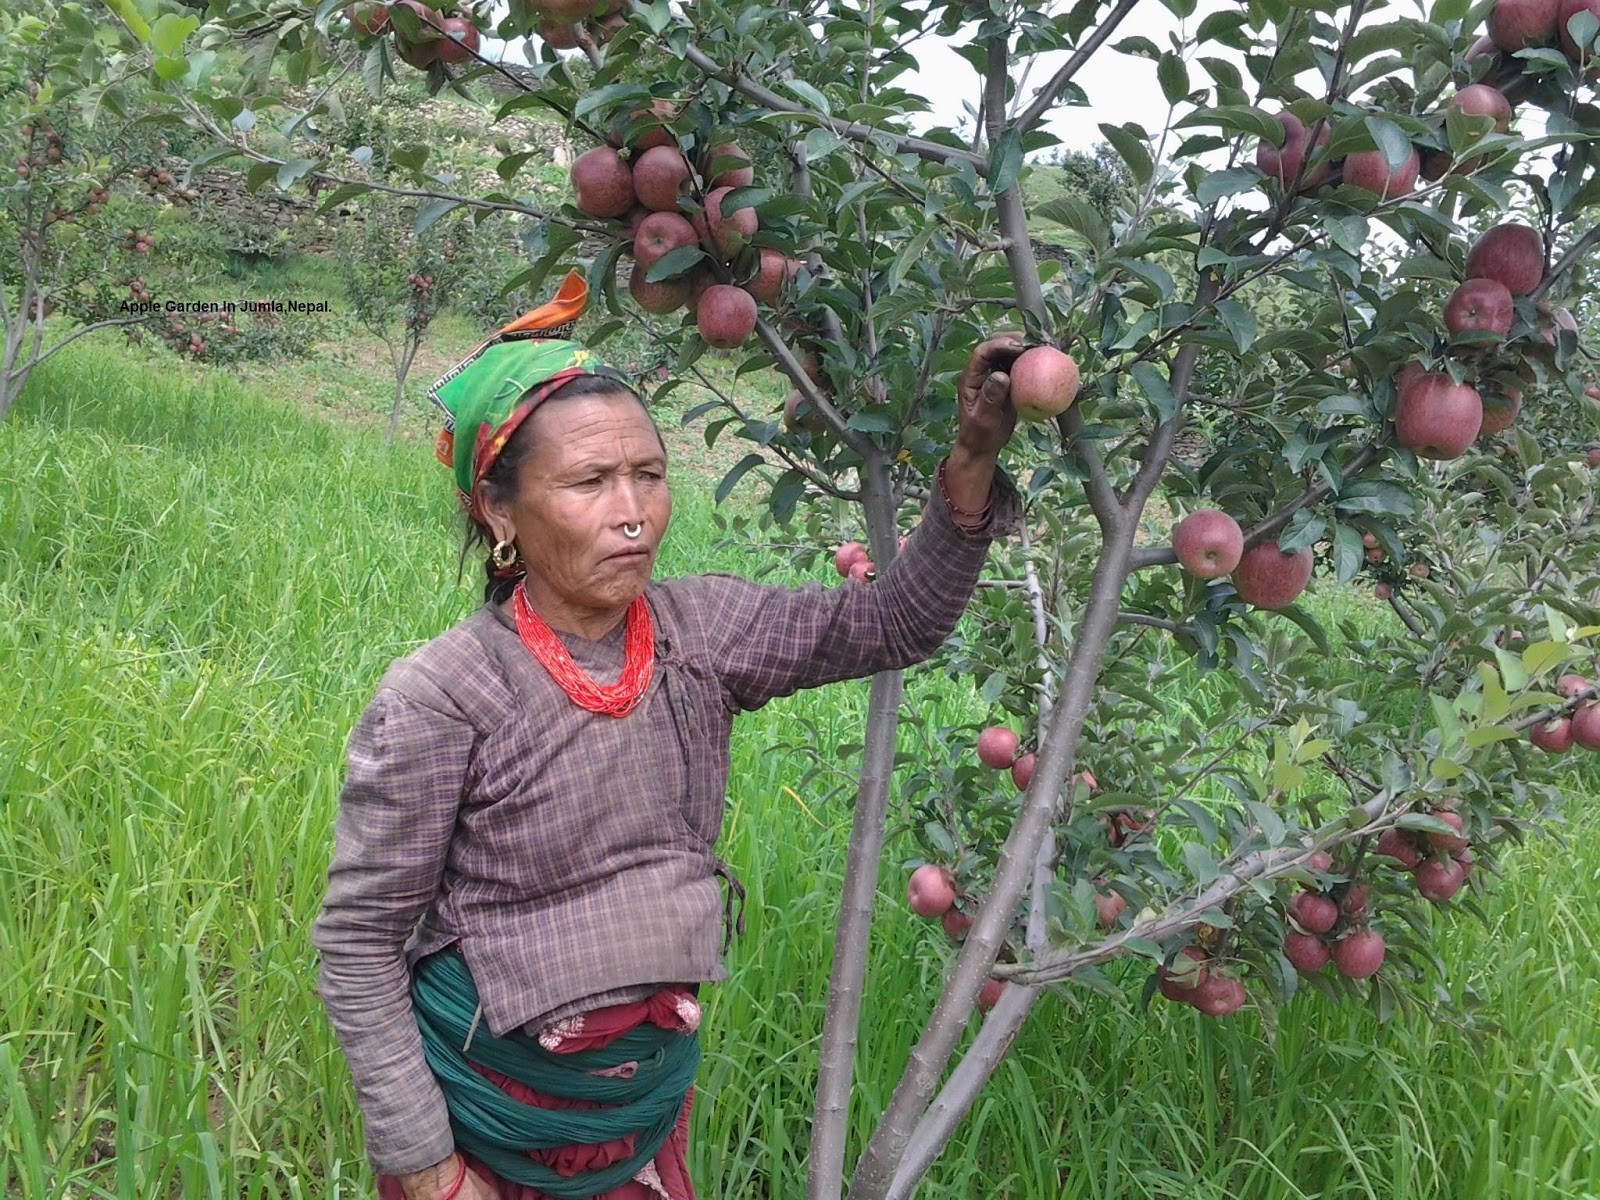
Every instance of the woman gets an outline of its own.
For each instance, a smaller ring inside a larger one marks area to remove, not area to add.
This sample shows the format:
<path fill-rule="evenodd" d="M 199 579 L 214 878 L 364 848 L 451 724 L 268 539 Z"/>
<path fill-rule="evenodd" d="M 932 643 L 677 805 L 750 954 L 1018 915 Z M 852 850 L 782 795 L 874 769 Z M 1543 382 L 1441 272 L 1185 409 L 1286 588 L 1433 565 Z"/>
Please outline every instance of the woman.
<path fill-rule="evenodd" d="M 1022 347 L 1011 337 L 983 343 L 960 376 L 959 434 L 905 549 L 874 582 L 780 589 L 720 573 L 654 581 L 651 571 L 671 514 L 665 447 L 642 401 L 565 334 L 584 305 L 583 281 L 571 276 L 556 300 L 503 330 L 442 379 L 431 394 L 450 415 L 440 445 L 477 536 L 491 546 L 484 608 L 390 668 L 352 734 L 328 891 L 312 940 L 321 952 L 320 992 L 351 1069 L 383 1200 L 693 1199 L 684 1156 L 698 1053 L 698 984 L 723 980 L 738 883 L 712 851 L 721 826 L 733 716 L 800 689 L 910 665 L 934 654 L 973 595 L 990 541 L 1018 527 L 1021 501 L 995 464 L 1016 423 L 1005 370 Z"/>

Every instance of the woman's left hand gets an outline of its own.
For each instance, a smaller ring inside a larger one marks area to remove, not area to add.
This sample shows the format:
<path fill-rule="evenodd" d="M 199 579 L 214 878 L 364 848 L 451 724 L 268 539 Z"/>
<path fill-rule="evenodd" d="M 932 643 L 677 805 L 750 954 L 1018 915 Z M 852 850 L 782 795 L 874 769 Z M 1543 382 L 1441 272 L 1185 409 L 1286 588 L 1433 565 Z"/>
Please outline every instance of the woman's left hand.
<path fill-rule="evenodd" d="M 1009 368 L 1026 347 L 1019 334 L 1004 334 L 984 341 L 974 351 L 958 379 L 958 426 L 956 445 L 977 456 L 995 457 L 1013 434 L 1017 419 L 1016 409 L 1010 398 Z"/>

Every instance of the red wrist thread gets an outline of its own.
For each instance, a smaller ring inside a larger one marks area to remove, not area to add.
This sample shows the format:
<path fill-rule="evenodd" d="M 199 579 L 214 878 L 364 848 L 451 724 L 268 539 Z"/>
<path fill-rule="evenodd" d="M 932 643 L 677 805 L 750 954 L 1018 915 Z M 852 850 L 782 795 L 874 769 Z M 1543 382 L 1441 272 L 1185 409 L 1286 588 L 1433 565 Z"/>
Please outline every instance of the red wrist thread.
<path fill-rule="evenodd" d="M 456 1180 L 441 1200 L 456 1200 L 465 1182 L 468 1170 L 465 1158 L 460 1158 L 460 1172 Z"/>
<path fill-rule="evenodd" d="M 975 525 L 988 518 L 994 507 L 994 501 L 992 492 L 983 509 L 976 512 L 964 509 L 955 504 L 949 494 L 945 480 L 945 470 L 948 459 L 941 461 L 936 472 L 936 481 L 940 494 L 954 517 Z"/>

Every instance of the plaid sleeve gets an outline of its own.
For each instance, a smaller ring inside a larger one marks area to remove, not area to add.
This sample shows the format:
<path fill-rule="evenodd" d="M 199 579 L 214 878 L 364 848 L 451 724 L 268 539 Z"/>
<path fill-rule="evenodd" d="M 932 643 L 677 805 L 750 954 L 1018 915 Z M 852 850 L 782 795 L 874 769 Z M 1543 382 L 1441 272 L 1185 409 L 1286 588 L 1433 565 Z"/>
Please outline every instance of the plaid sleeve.
<path fill-rule="evenodd" d="M 908 538 L 905 550 L 871 584 L 847 580 L 829 589 L 814 581 L 794 589 L 760 584 L 732 575 L 718 574 L 699 577 L 716 583 L 706 596 L 705 633 L 711 663 L 720 674 L 729 708 L 747 712 L 795 691 L 911 665 L 929 658 L 952 632 L 975 591 L 991 542 L 1018 529 L 1023 506 L 1014 485 L 997 469 L 993 510 L 985 524 L 971 531 L 960 528 L 936 488 L 924 505 L 921 521 Z"/>
<path fill-rule="evenodd" d="M 455 1147 L 443 1096 L 425 1061 L 410 998 L 404 944 L 438 892 L 475 739 L 472 726 L 382 686 L 358 722 L 349 741 L 347 779 L 341 796 L 328 889 L 311 941 L 321 953 L 320 994 L 348 1062 L 365 1123 L 367 1153 L 377 1173 L 400 1176 L 446 1159 Z"/>

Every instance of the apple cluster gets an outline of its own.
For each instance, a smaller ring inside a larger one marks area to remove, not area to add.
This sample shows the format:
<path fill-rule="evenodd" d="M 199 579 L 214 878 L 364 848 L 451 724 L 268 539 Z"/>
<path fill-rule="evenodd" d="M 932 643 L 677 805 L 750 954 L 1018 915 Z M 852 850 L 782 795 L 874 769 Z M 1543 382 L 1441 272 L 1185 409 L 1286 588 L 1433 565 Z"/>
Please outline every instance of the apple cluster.
<path fill-rule="evenodd" d="M 1292 553 L 1282 551 L 1275 540 L 1265 540 L 1246 550 L 1242 528 L 1230 515 L 1214 509 L 1200 509 L 1186 515 L 1173 530 L 1172 550 L 1184 569 L 1201 579 L 1211 580 L 1229 574 L 1241 601 L 1258 608 L 1280 609 L 1294 602 L 1308 585 L 1313 570 L 1313 555 L 1309 546 Z"/>
<path fill-rule="evenodd" d="M 1587 750 L 1600 750 L 1600 703 L 1594 683 L 1577 675 L 1570 674 L 1560 677 L 1556 691 L 1567 701 L 1582 698 L 1570 714 L 1534 725 L 1528 731 L 1529 740 L 1536 746 L 1550 754 L 1564 754 L 1575 745 Z"/>
<path fill-rule="evenodd" d="M 400 0 L 394 5 L 358 1 L 346 7 L 345 14 L 353 33 L 366 40 L 393 32 L 397 54 L 404 62 L 420 70 L 426 70 L 436 62 L 460 64 L 476 57 L 480 46 L 480 33 L 469 15 L 449 15 L 419 0 Z M 393 8 L 405 8 L 415 15 L 420 27 L 416 38 L 408 37 L 390 17 Z"/>

